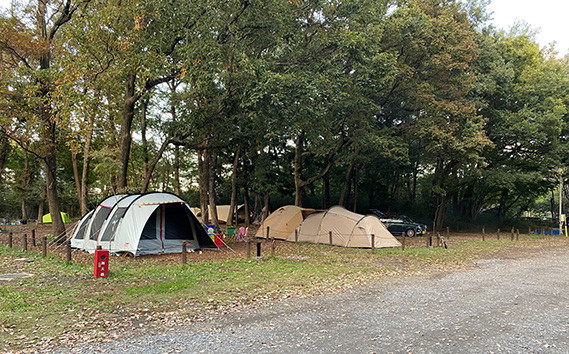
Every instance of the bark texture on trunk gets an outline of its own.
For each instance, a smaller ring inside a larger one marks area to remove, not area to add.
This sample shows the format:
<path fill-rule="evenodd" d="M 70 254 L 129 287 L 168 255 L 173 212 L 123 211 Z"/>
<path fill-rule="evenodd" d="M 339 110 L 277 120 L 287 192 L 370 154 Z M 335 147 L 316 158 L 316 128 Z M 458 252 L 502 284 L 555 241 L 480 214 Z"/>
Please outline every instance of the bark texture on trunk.
<path fill-rule="evenodd" d="M 170 144 L 171 140 L 167 138 L 162 144 L 159 150 L 148 167 L 143 183 L 141 190 L 141 193 L 146 193 L 148 190 L 149 185 L 152 178 L 152 175 L 154 171 L 156 166 L 163 154 L 165 150 L 168 146 Z M 163 178 L 163 188 L 165 188 L 164 185 L 165 182 Z"/>
<path fill-rule="evenodd" d="M 212 224 L 216 226 L 216 230 L 220 230 L 217 212 L 216 205 L 215 182 L 216 173 L 215 173 L 217 162 L 217 154 L 214 150 L 210 150 L 208 155 L 209 159 L 209 183 L 208 187 L 209 201 L 209 206 L 211 210 L 211 218 Z"/>
<path fill-rule="evenodd" d="M 47 196 L 52 222 L 52 231 L 56 242 L 61 242 L 66 239 L 65 227 L 60 214 L 60 203 L 58 195 L 57 168 L 56 129 L 56 122 L 52 114 L 51 99 L 51 83 L 42 78 L 39 82 L 40 87 L 39 92 L 39 111 L 42 126 L 40 132 L 40 136 L 44 144 L 44 160 L 46 167 L 46 180 Z M 38 1 L 37 6 L 37 26 L 40 33 L 40 38 L 48 45 L 51 39 L 48 35 L 46 23 L 46 3 L 42 1 Z M 47 72 L 50 68 L 51 54 L 50 49 L 46 49 L 39 56 L 39 64 L 40 71 Z"/>
<path fill-rule="evenodd" d="M 94 119 L 93 115 L 89 115 L 88 120 L 88 126 L 87 135 L 85 141 L 83 157 L 83 161 L 81 179 L 80 203 L 80 207 L 81 215 L 87 214 L 88 210 L 88 184 L 90 161 L 90 157 L 91 147 L 93 135 Z"/>
<path fill-rule="evenodd" d="M 148 175 L 149 156 L 148 155 L 148 143 L 146 135 L 147 125 L 147 121 L 146 119 L 149 100 L 150 99 L 146 98 L 141 101 L 141 139 L 142 143 L 143 165 L 143 171 L 145 176 Z"/>
<path fill-rule="evenodd" d="M 202 222 L 205 224 L 209 222 L 208 203 L 208 187 L 209 179 L 208 174 L 209 166 L 208 160 L 206 157 L 205 149 L 198 149 L 198 161 L 199 183 L 200 205 L 202 218 Z"/>
<path fill-rule="evenodd" d="M 38 213 L 37 222 L 38 224 L 42 224 L 43 222 L 42 217 L 44 214 L 44 206 L 47 192 L 45 188 L 44 188 L 41 194 L 38 209 Z"/>
<path fill-rule="evenodd" d="M 345 207 L 347 202 L 348 202 L 349 197 L 349 193 L 352 175 L 353 168 L 354 166 L 354 162 L 352 161 L 347 167 L 343 186 L 341 191 L 340 198 L 338 204 Z"/>
<path fill-rule="evenodd" d="M 323 209 L 328 209 L 330 206 L 330 182 L 328 177 L 327 175 L 323 177 L 323 181 L 324 185 L 323 188 L 322 205 Z"/>
<path fill-rule="evenodd" d="M 27 222 L 28 217 L 26 207 L 26 202 L 28 189 L 30 181 L 29 161 L 28 152 L 24 150 L 24 169 L 22 179 L 22 185 L 23 193 L 22 197 L 21 206 L 22 220 L 26 220 Z"/>
<path fill-rule="evenodd" d="M 233 226 L 234 224 L 233 220 L 236 214 L 237 196 L 237 173 L 240 156 L 240 148 L 238 148 L 235 153 L 232 169 L 231 187 L 231 191 L 230 208 L 227 218 L 227 226 Z"/>
<path fill-rule="evenodd" d="M 126 192 L 127 186 L 127 180 L 128 166 L 130 154 L 132 138 L 131 135 L 131 129 L 134 116 L 135 105 L 139 97 L 135 91 L 135 87 L 136 75 L 133 73 L 129 73 L 125 83 L 125 91 L 123 109 L 123 114 L 120 132 L 120 142 L 119 159 L 118 163 L 119 167 L 119 171 L 117 185 L 119 192 Z"/>

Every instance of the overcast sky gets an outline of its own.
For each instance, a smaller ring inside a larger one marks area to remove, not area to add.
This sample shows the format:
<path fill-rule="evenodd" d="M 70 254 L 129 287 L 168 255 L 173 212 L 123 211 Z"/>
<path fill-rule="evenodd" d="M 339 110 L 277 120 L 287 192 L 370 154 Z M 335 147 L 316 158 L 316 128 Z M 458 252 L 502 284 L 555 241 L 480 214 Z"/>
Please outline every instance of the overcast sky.
<path fill-rule="evenodd" d="M 557 49 L 561 55 L 569 53 L 569 21 L 567 18 L 569 15 L 569 0 L 493 0 L 488 10 L 493 13 L 493 23 L 500 28 L 507 29 L 518 20 L 525 21 L 540 32 L 536 37 L 541 46 L 545 46 L 552 41 L 557 41 Z M 12 0 L 0 0 L 0 7 L 8 7 Z"/>
<path fill-rule="evenodd" d="M 489 12 L 493 12 L 493 22 L 497 27 L 507 29 L 517 20 L 521 20 L 530 24 L 532 28 L 539 30 L 537 39 L 542 47 L 553 41 L 557 42 L 556 48 L 561 55 L 569 53 L 569 22 L 567 16 L 569 16 L 569 0 L 493 0 L 489 8 Z"/>

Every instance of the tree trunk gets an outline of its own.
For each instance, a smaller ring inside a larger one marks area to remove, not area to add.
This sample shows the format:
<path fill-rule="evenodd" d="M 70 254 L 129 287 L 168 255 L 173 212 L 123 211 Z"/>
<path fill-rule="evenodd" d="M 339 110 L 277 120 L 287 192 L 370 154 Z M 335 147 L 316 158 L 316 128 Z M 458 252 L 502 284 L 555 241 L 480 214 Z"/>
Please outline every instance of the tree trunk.
<path fill-rule="evenodd" d="M 295 194 L 295 205 L 301 207 L 302 205 L 303 194 L 302 175 L 302 154 L 303 148 L 304 132 L 301 132 L 297 137 L 295 144 L 294 170 Z"/>
<path fill-rule="evenodd" d="M 162 144 L 159 150 L 154 157 L 152 161 L 148 167 L 146 173 L 141 190 L 141 193 L 147 193 L 149 185 L 152 178 L 153 173 L 157 164 L 161 158 L 166 148 L 167 148 L 171 141 L 168 137 Z M 164 178 L 163 181 L 163 191 L 166 187 L 164 185 Z"/>
<path fill-rule="evenodd" d="M 76 191 L 77 197 L 80 205 L 82 204 L 81 199 L 82 195 L 81 191 L 82 191 L 80 178 L 79 173 L 77 157 L 77 153 L 73 151 L 71 153 L 72 166 L 73 172 Z"/>
<path fill-rule="evenodd" d="M 180 178 L 180 148 L 179 146 L 175 146 L 174 155 L 174 164 L 173 169 L 174 167 L 174 192 L 176 195 L 180 195 L 181 193 Z"/>
<path fill-rule="evenodd" d="M 268 217 L 270 211 L 269 207 L 270 201 L 270 195 L 268 191 L 264 193 L 264 203 L 262 216 L 261 223 Z"/>
<path fill-rule="evenodd" d="M 227 217 L 227 226 L 233 226 L 233 220 L 236 213 L 237 197 L 237 173 L 240 156 L 240 148 L 237 148 L 235 154 L 232 168 L 231 189 L 231 195 L 229 213 Z"/>
<path fill-rule="evenodd" d="M 215 183 L 217 159 L 217 152 L 210 150 L 208 156 L 209 154 L 209 181 L 208 185 L 209 189 L 208 191 L 209 197 L 209 204 L 211 215 L 212 224 L 216 226 L 216 230 L 220 230 L 217 212 L 216 205 Z"/>
<path fill-rule="evenodd" d="M 354 195 L 353 212 L 356 212 L 357 208 L 358 190 L 358 168 L 356 168 L 354 172 L 354 182 L 353 180 L 354 188 Z"/>
<path fill-rule="evenodd" d="M 148 152 L 148 143 L 146 135 L 147 125 L 147 119 L 146 121 L 149 98 L 146 98 L 141 101 L 141 138 L 142 144 L 143 166 L 143 172 L 146 178 L 148 174 L 149 157 Z"/>
<path fill-rule="evenodd" d="M 42 78 L 40 81 L 40 99 L 39 108 L 42 125 L 40 132 L 40 137 L 44 144 L 44 159 L 46 167 L 46 178 L 47 196 L 52 222 L 52 232 L 56 242 L 61 242 L 66 239 L 65 228 L 60 212 L 60 203 L 58 195 L 57 168 L 56 129 L 56 120 L 53 119 L 50 98 L 51 83 Z M 37 24 L 40 34 L 45 43 L 49 42 L 46 23 L 46 3 L 42 1 L 38 1 L 37 6 Z M 51 53 L 49 48 L 39 55 L 40 68 L 40 72 L 47 72 L 50 68 Z"/>
<path fill-rule="evenodd" d="M 128 166 L 130 154 L 132 138 L 131 135 L 131 129 L 134 115 L 135 105 L 139 97 L 135 91 L 135 86 L 136 74 L 130 73 L 127 77 L 125 85 L 125 92 L 123 110 L 123 115 L 120 132 L 120 142 L 119 159 L 118 163 L 119 167 L 119 171 L 117 185 L 119 192 L 126 192 L 127 188 L 127 180 Z"/>
<path fill-rule="evenodd" d="M 206 157 L 205 149 L 198 149 L 198 163 L 199 183 L 200 205 L 202 220 L 203 224 L 207 224 L 209 220 L 208 205 L 208 187 L 209 179 L 207 171 L 209 170 L 208 161 Z"/>
<path fill-rule="evenodd" d="M 4 133 L 4 131 L 0 131 L 0 186 L 2 183 L 3 175 L 6 162 L 10 146 L 8 138 Z"/>
<path fill-rule="evenodd" d="M 244 206 L 245 218 L 245 226 L 247 227 L 249 226 L 251 222 L 250 217 L 250 211 L 249 196 L 249 192 L 248 187 L 246 184 L 243 189 Z"/>
<path fill-rule="evenodd" d="M 22 220 L 26 220 L 27 222 L 28 217 L 26 207 L 26 202 L 28 191 L 30 181 L 29 160 L 28 156 L 28 152 L 24 150 L 24 169 L 22 179 L 22 191 L 23 189 L 21 205 Z"/>
<path fill-rule="evenodd" d="M 328 209 L 330 206 L 330 183 L 329 178 L 327 175 L 323 177 L 324 188 L 323 193 L 323 198 L 322 205 L 323 209 Z"/>
<path fill-rule="evenodd" d="M 344 183 L 338 204 L 345 207 L 347 202 L 348 202 L 349 197 L 350 183 L 354 164 L 353 160 L 348 166 L 346 171 Z"/>
<path fill-rule="evenodd" d="M 80 202 L 80 207 L 81 215 L 87 214 L 88 210 L 88 181 L 89 175 L 90 157 L 90 153 L 93 134 L 94 119 L 93 115 L 88 115 L 88 122 L 87 135 L 85 139 L 85 143 L 83 157 L 83 162 L 81 180 L 81 196 L 79 200 Z"/>
<path fill-rule="evenodd" d="M 40 199 L 38 208 L 38 212 L 37 223 L 39 224 L 43 223 L 42 216 L 43 218 L 44 212 L 44 207 L 46 196 L 46 188 L 43 188 Z"/>

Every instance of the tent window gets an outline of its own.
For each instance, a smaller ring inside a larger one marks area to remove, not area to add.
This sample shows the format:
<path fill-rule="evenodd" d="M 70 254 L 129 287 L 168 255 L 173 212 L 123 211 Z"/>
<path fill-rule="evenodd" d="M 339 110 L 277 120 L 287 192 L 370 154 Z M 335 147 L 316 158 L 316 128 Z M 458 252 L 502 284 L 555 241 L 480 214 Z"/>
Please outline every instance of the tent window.
<path fill-rule="evenodd" d="M 101 241 L 110 241 L 115 237 L 113 237 L 120 221 L 126 212 L 128 208 L 126 207 L 119 207 L 113 215 L 109 221 L 109 222 L 101 238 Z"/>
<path fill-rule="evenodd" d="M 92 222 L 92 224 L 90 232 L 90 240 L 97 240 L 97 237 L 104 223 L 104 222 L 108 216 L 110 214 L 111 210 L 110 208 L 105 208 L 101 207 L 98 212 L 95 216 Z"/>
<path fill-rule="evenodd" d="M 164 237 L 165 239 L 188 240 L 194 239 L 192 225 L 193 224 L 190 218 L 188 208 L 181 204 L 177 203 L 175 204 L 166 204 L 160 207 L 164 208 L 165 218 L 165 232 Z"/>
<path fill-rule="evenodd" d="M 77 233 L 76 234 L 75 239 L 84 239 L 85 233 L 90 220 L 93 214 L 94 213 L 90 213 L 81 224 Z"/>

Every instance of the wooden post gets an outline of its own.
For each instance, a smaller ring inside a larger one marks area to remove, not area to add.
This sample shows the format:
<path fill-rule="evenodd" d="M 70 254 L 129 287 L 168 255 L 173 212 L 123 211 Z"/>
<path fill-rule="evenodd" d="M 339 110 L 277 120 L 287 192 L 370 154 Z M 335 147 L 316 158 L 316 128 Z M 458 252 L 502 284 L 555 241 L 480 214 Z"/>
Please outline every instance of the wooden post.
<path fill-rule="evenodd" d="M 35 247 L 36 247 L 36 236 L 35 229 L 32 229 L 32 246 Z"/>
<path fill-rule="evenodd" d="M 256 244 L 257 248 L 257 258 L 261 258 L 261 242 L 259 241 L 258 240 Z"/>
<path fill-rule="evenodd" d="M 500 240 L 500 230 L 498 227 L 497 232 L 497 240 Z"/>
<path fill-rule="evenodd" d="M 271 227 L 267 226 L 266 231 L 266 239 L 269 239 L 270 238 L 269 234 L 270 236 L 270 228 Z"/>
<path fill-rule="evenodd" d="M 71 262 L 72 259 L 71 254 L 71 242 L 72 241 L 68 240 L 66 242 L 66 258 L 67 262 Z"/>
<path fill-rule="evenodd" d="M 251 258 L 251 240 L 248 238 L 246 242 L 247 246 L 247 258 Z"/>
<path fill-rule="evenodd" d="M 428 240 L 428 247 L 431 248 L 432 248 L 432 235 L 429 235 Z"/>
<path fill-rule="evenodd" d="M 512 225 L 511 232 L 511 241 L 514 241 L 514 230 L 515 230 L 513 226 Z"/>
<path fill-rule="evenodd" d="M 273 238 L 271 238 L 271 257 L 274 257 L 275 255 L 275 247 L 276 247 L 275 243 L 275 239 Z"/>
<path fill-rule="evenodd" d="M 531 231 L 532 229 L 530 225 L 528 228 L 528 235 L 531 235 Z"/>
<path fill-rule="evenodd" d="M 333 245 L 332 231 L 329 231 L 329 244 L 332 245 Z"/>
<path fill-rule="evenodd" d="M 485 241 L 485 227 L 483 224 L 482 231 L 482 241 Z"/>
<path fill-rule="evenodd" d="M 10 232 L 8 238 L 8 244 L 9 248 L 12 248 L 13 246 L 13 234 L 14 233 Z"/>
<path fill-rule="evenodd" d="M 439 232 L 437 232 L 437 247 L 440 247 L 441 243 L 441 237 Z"/>
<path fill-rule="evenodd" d="M 42 256 L 45 258 L 47 255 L 47 238 L 45 235 L 42 239 Z"/>
<path fill-rule="evenodd" d="M 375 234 L 371 234 L 371 253 L 374 254 L 375 252 Z"/>
<path fill-rule="evenodd" d="M 24 251 L 27 251 L 28 249 L 28 241 L 27 234 L 24 234 L 23 237 L 23 243 Z"/>
<path fill-rule="evenodd" d="M 428 249 L 430 242 L 430 232 L 427 232 L 426 237 L 426 246 Z"/>
<path fill-rule="evenodd" d="M 516 241 L 519 241 L 519 237 L 520 233 L 519 229 L 516 229 Z"/>
<path fill-rule="evenodd" d="M 406 245 L 406 233 L 404 232 L 402 232 L 402 239 L 401 246 L 402 244 L 402 249 L 404 252 Z"/>
<path fill-rule="evenodd" d="M 448 240 L 450 237 L 450 227 L 447 226 L 446 231 L 446 236 Z"/>
<path fill-rule="evenodd" d="M 184 240 L 184 242 L 182 242 L 182 264 L 185 265 L 187 264 L 187 244 Z"/>
<path fill-rule="evenodd" d="M 295 229 L 295 242 L 298 242 L 298 229 Z"/>

